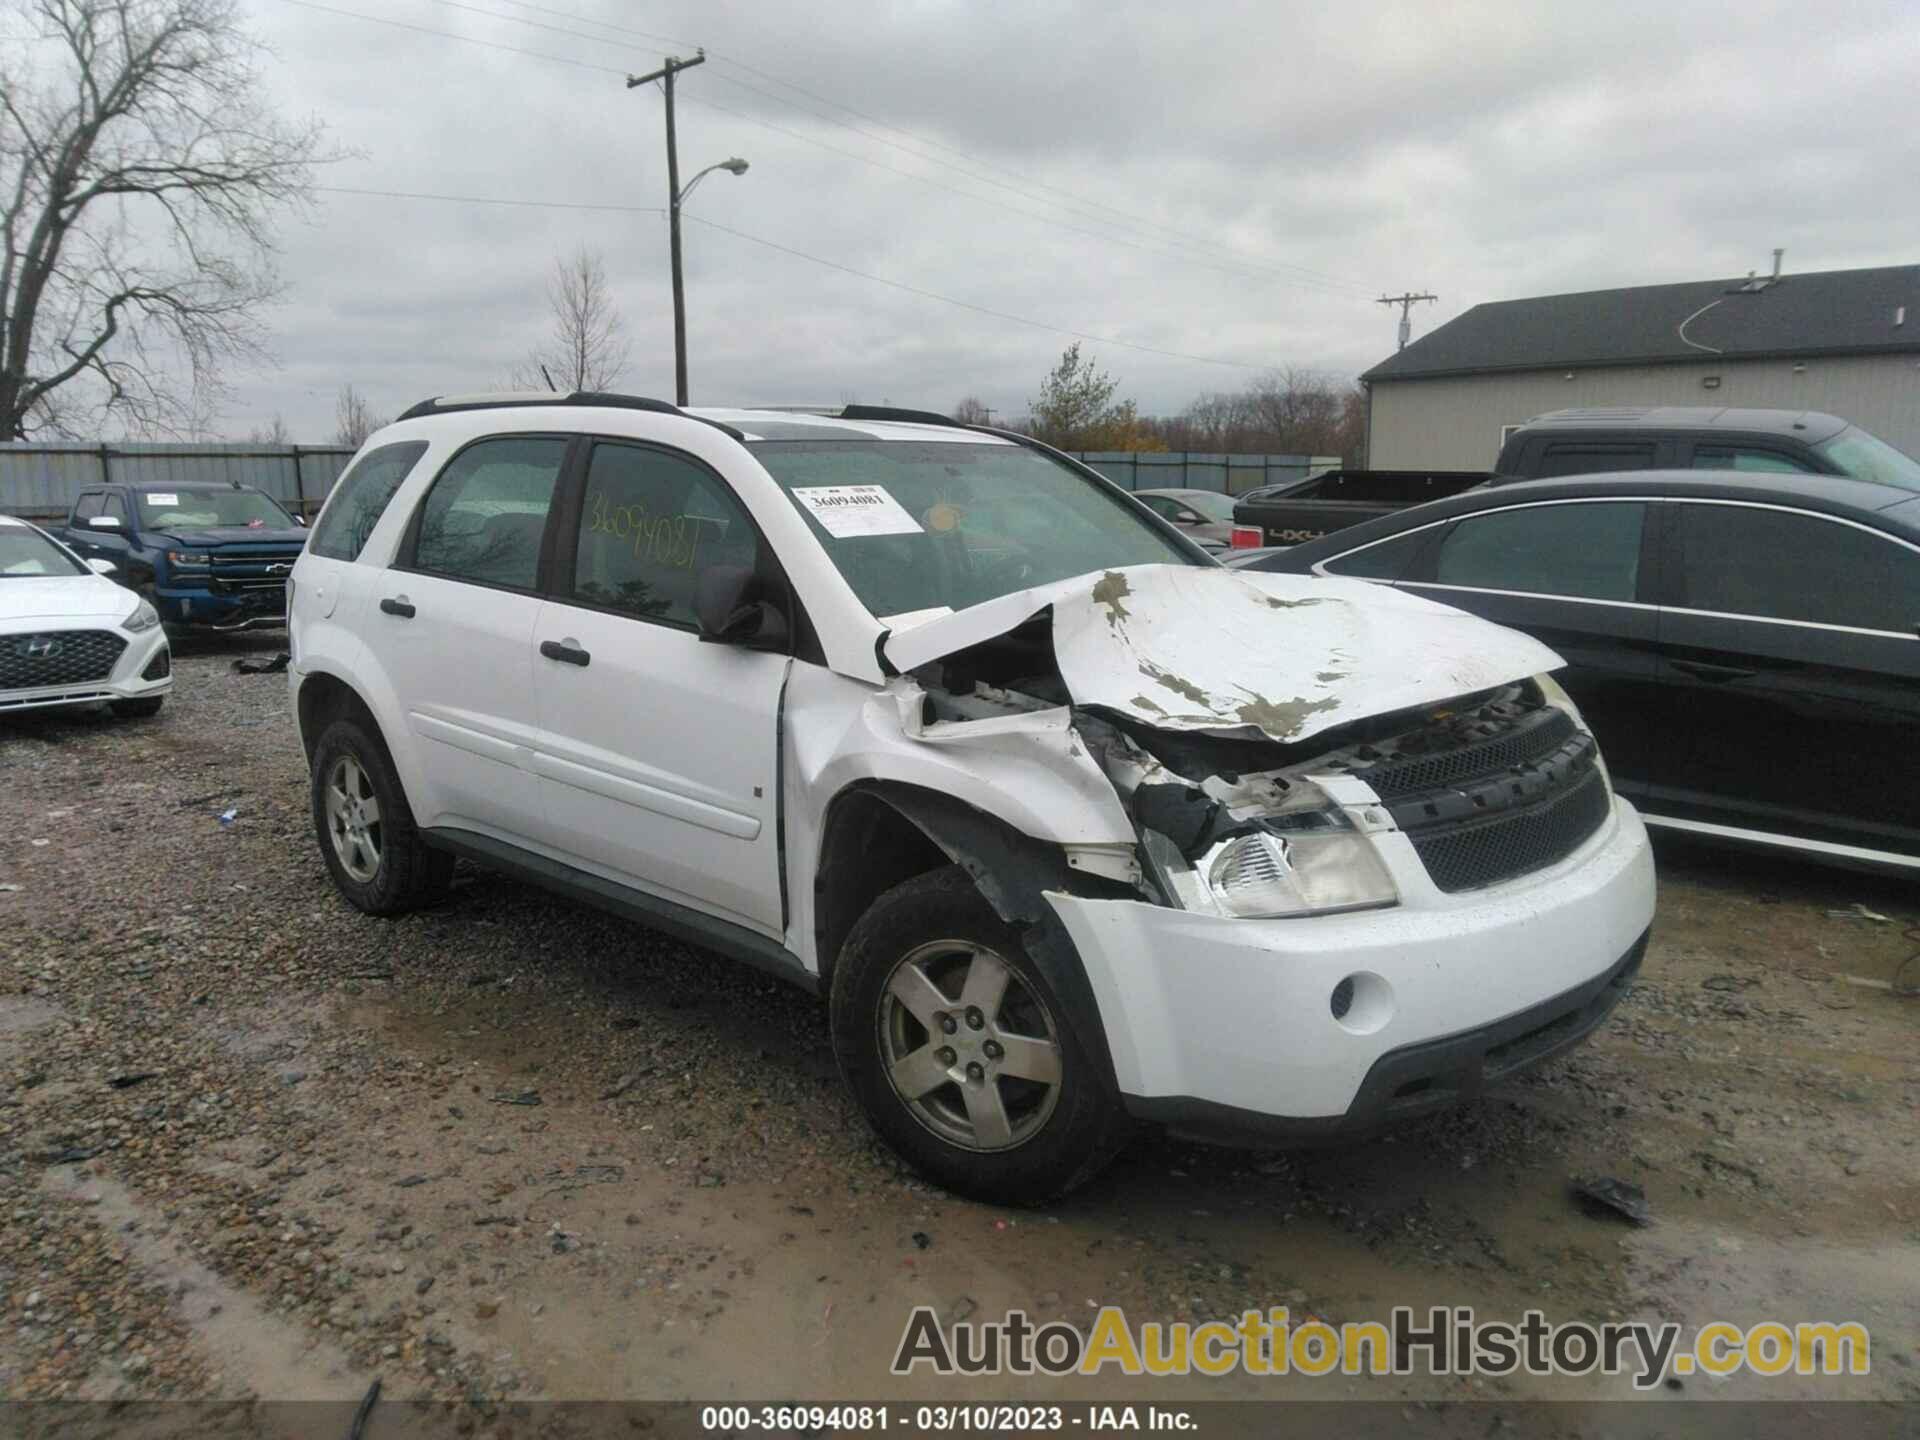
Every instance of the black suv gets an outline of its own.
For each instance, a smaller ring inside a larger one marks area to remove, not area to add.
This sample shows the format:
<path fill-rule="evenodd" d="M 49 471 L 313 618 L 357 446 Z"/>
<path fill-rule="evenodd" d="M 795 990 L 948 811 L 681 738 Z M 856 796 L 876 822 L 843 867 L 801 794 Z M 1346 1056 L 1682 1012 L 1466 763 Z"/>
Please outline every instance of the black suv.
<path fill-rule="evenodd" d="M 1536 478 L 1633 470 L 1671 469 L 1826 474 L 1920 490 L 1920 463 L 1868 432 L 1836 416 L 1814 411 L 1712 407 L 1600 407 L 1559 410 L 1541 415 L 1514 430 L 1505 440 L 1495 469 L 1501 477 Z"/>

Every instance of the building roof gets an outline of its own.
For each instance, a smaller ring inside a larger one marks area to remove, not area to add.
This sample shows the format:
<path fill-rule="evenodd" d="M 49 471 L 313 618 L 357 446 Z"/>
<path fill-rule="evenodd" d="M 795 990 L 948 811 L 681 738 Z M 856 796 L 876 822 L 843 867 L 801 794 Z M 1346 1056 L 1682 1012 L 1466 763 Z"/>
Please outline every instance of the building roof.
<path fill-rule="evenodd" d="M 1548 368 L 1670 363 L 1714 358 L 1743 359 L 1920 351 L 1920 264 L 1892 267 L 1784 275 L 1778 280 L 1723 279 L 1585 292 L 1481 304 L 1428 333 L 1361 377 L 1373 381 Z"/>

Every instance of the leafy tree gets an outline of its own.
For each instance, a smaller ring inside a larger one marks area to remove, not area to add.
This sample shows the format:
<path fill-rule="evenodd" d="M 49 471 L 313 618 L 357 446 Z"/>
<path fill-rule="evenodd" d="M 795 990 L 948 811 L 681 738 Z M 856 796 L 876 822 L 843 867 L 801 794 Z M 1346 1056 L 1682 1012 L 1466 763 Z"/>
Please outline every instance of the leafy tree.
<path fill-rule="evenodd" d="M 1133 400 L 1116 400 L 1117 382 L 1089 357 L 1082 357 L 1079 341 L 1065 349 L 1058 364 L 1043 383 L 1040 395 L 1031 403 L 1030 433 L 1045 443 L 1068 450 L 1165 450 L 1166 446 L 1139 417 Z"/>

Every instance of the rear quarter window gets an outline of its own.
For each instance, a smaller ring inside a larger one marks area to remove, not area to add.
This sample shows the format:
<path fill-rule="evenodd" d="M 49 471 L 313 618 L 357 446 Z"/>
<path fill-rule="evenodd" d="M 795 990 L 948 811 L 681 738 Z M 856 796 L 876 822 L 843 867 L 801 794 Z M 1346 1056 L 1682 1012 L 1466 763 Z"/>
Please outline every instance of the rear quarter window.
<path fill-rule="evenodd" d="M 331 559 L 356 561 L 397 490 L 428 447 L 425 441 L 408 441 L 379 447 L 362 456 L 339 480 L 307 544 L 311 552 Z"/>

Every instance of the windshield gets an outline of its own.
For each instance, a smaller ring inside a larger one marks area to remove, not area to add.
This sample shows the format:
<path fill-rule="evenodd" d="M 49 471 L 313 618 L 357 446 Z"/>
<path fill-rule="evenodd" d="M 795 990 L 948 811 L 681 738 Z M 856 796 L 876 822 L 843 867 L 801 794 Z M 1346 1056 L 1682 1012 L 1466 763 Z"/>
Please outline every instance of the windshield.
<path fill-rule="evenodd" d="M 1162 533 L 1125 502 L 1063 465 L 1011 444 L 836 440 L 753 442 L 750 448 L 800 509 L 829 558 L 873 615 L 885 617 L 940 607 L 958 610 L 1014 591 L 1103 569 L 1155 563 L 1200 564 L 1184 546 Z"/>
<path fill-rule="evenodd" d="M 1845 474 L 1858 479 L 1920 491 L 1920 463 L 1877 437 L 1855 426 L 1850 426 L 1838 435 L 1814 447 Z"/>
<path fill-rule="evenodd" d="M 137 491 L 141 510 L 141 530 L 238 528 L 296 529 L 296 524 L 289 514 L 262 492 L 228 488 Z"/>
<path fill-rule="evenodd" d="M 1231 523 L 1236 497 L 1209 491 L 1190 491 L 1181 493 L 1181 500 L 1203 514 L 1207 520 L 1217 523 Z"/>
<path fill-rule="evenodd" d="M 35 577 L 83 575 L 90 572 L 38 531 L 24 526 L 0 525 L 0 577 Z"/>

